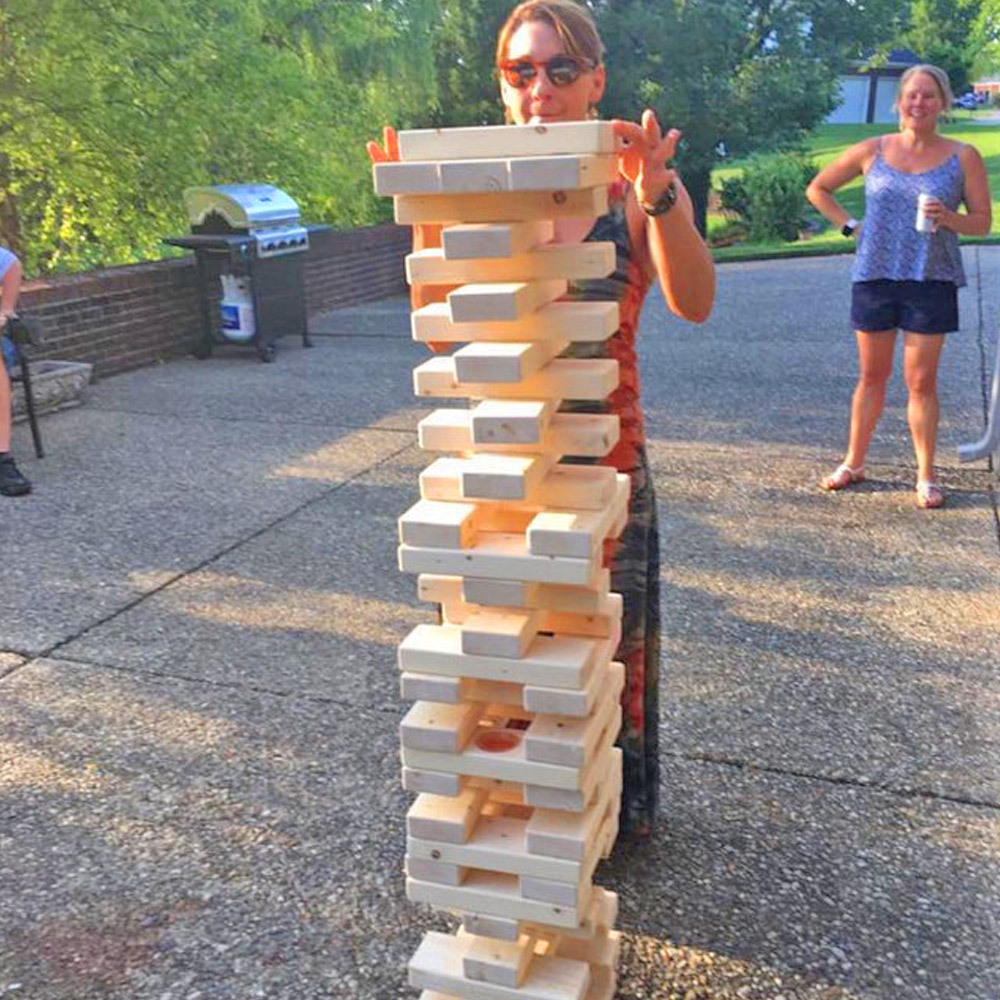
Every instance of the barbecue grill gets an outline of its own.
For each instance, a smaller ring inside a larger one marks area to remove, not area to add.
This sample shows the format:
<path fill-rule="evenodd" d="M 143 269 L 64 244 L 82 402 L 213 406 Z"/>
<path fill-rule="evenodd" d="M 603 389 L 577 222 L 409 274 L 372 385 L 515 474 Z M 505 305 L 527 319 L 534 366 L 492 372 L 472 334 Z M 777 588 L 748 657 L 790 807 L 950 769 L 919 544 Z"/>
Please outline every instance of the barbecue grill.
<path fill-rule="evenodd" d="M 262 361 L 273 361 L 276 341 L 286 333 L 301 334 L 304 346 L 311 346 L 306 327 L 303 265 L 311 231 L 330 228 L 325 226 L 303 226 L 298 205 L 288 194 L 268 184 L 230 184 L 188 188 L 183 195 L 191 226 L 191 235 L 166 238 L 166 243 L 195 251 L 202 319 L 202 334 L 195 352 L 199 357 L 208 357 L 216 344 L 225 342 L 254 343 Z M 248 279 L 252 301 L 254 323 L 252 336 L 231 334 L 222 320 L 218 306 L 224 278 Z"/>

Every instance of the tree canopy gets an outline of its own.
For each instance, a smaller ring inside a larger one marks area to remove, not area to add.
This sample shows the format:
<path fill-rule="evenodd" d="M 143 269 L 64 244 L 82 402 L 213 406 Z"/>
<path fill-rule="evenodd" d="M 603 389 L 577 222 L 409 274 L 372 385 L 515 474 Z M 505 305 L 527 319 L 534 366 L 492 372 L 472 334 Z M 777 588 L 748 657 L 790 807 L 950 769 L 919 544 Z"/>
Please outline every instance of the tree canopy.
<path fill-rule="evenodd" d="M 493 58 L 496 32 L 514 1 L 505 0 L 3 0 L 0 17 L 0 239 L 23 255 L 30 273 L 125 262 L 161 254 L 160 237 L 186 229 L 180 193 L 188 185 L 255 180 L 274 182 L 299 200 L 306 218 L 346 226 L 387 219 L 389 206 L 372 195 L 364 143 L 387 122 L 402 128 L 500 122 Z M 833 106 L 835 77 L 848 58 L 860 58 L 906 37 L 929 39 L 936 29 L 943 45 L 958 44 L 944 8 L 958 10 L 980 39 L 996 33 L 998 0 L 909 0 L 902 10 L 895 0 L 589 0 L 608 48 L 609 87 L 602 114 L 634 117 L 647 105 L 686 134 L 680 164 L 703 219 L 711 168 L 720 156 L 791 146 Z"/>

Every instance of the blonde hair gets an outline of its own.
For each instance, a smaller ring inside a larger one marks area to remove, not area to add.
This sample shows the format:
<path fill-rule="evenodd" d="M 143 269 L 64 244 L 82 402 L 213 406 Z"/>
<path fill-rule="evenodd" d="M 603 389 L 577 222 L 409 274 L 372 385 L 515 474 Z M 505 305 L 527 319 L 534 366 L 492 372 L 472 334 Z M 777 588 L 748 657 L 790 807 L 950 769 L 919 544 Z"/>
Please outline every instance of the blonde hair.
<path fill-rule="evenodd" d="M 909 80 L 916 75 L 922 73 L 933 78 L 937 86 L 945 106 L 945 111 L 950 110 L 954 102 L 954 97 L 947 73 L 938 66 L 930 64 L 920 64 L 909 67 L 900 78 L 893 107 L 898 113 L 900 100 L 904 88 Z"/>
<path fill-rule="evenodd" d="M 604 48 L 590 10 L 572 0 L 527 0 L 514 8 L 501 28 L 497 38 L 496 63 L 498 67 L 506 58 L 511 36 L 524 22 L 541 21 L 551 26 L 558 36 L 567 54 L 583 62 L 591 68 L 595 68 L 602 63 Z"/>

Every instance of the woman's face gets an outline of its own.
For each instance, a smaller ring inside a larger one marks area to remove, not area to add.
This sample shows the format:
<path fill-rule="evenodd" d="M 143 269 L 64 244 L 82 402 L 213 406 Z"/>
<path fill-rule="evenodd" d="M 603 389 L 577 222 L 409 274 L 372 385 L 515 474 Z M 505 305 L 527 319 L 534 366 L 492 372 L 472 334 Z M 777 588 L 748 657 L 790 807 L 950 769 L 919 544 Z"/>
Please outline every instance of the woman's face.
<path fill-rule="evenodd" d="M 603 94 L 605 78 L 603 65 L 594 69 L 583 72 L 575 82 L 560 87 L 553 84 L 545 71 L 541 70 L 522 88 L 514 87 L 501 77 L 501 97 L 513 123 L 524 124 L 582 120 L 588 117 L 591 106 L 597 104 Z M 510 37 L 506 55 L 507 61 L 530 60 L 536 63 L 545 63 L 554 56 L 565 55 L 565 48 L 553 27 L 544 21 L 526 21 L 520 25 Z"/>
<path fill-rule="evenodd" d="M 903 87 L 898 100 L 900 119 L 902 127 L 921 128 L 935 127 L 939 116 L 944 109 L 944 102 L 937 82 L 931 75 L 921 72 L 911 76 Z"/>

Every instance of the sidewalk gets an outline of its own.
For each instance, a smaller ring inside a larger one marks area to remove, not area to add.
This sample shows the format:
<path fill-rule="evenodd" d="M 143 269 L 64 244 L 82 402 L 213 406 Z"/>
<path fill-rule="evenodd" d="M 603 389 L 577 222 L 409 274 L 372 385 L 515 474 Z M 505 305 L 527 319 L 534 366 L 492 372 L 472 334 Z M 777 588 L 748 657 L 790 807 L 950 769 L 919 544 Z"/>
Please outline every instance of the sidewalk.
<path fill-rule="evenodd" d="M 424 931 L 442 919 L 405 902 L 401 870 L 407 797 L 398 786 L 396 643 L 430 612 L 395 566 L 395 519 L 414 499 L 423 456 L 415 446 L 415 423 L 427 409 L 411 397 L 409 370 L 426 355 L 408 339 L 407 306 L 401 299 L 330 313 L 318 322 L 312 351 L 286 337 L 272 366 L 235 350 L 113 377 L 95 386 L 86 405 L 42 420 L 47 459 L 34 461 L 26 426 L 15 429 L 15 451 L 37 492 L 0 503 L 4 569 L 0 587 L 0 991 L 3 1000 L 379 1000 L 409 996 L 404 965 Z M 643 326 L 644 395 L 664 533 L 663 829 L 651 845 L 605 866 L 601 880 L 621 893 L 624 949 L 620 998 L 667 1000 L 995 1000 L 1000 990 L 1000 638 L 1000 553 L 996 501 L 984 463 L 959 468 L 955 446 L 981 435 L 984 385 L 1000 325 L 1000 247 L 965 248 L 971 286 L 962 296 L 964 331 L 949 339 L 942 366 L 941 476 L 951 501 L 943 512 L 916 511 L 902 388 L 897 374 L 863 488 L 826 496 L 814 484 L 840 458 L 855 367 L 847 325 L 848 257 L 724 265 L 714 318 L 700 329 L 669 318 L 658 296 L 647 305 Z M 981 291 L 985 345 L 978 338 L 977 291 Z"/>

